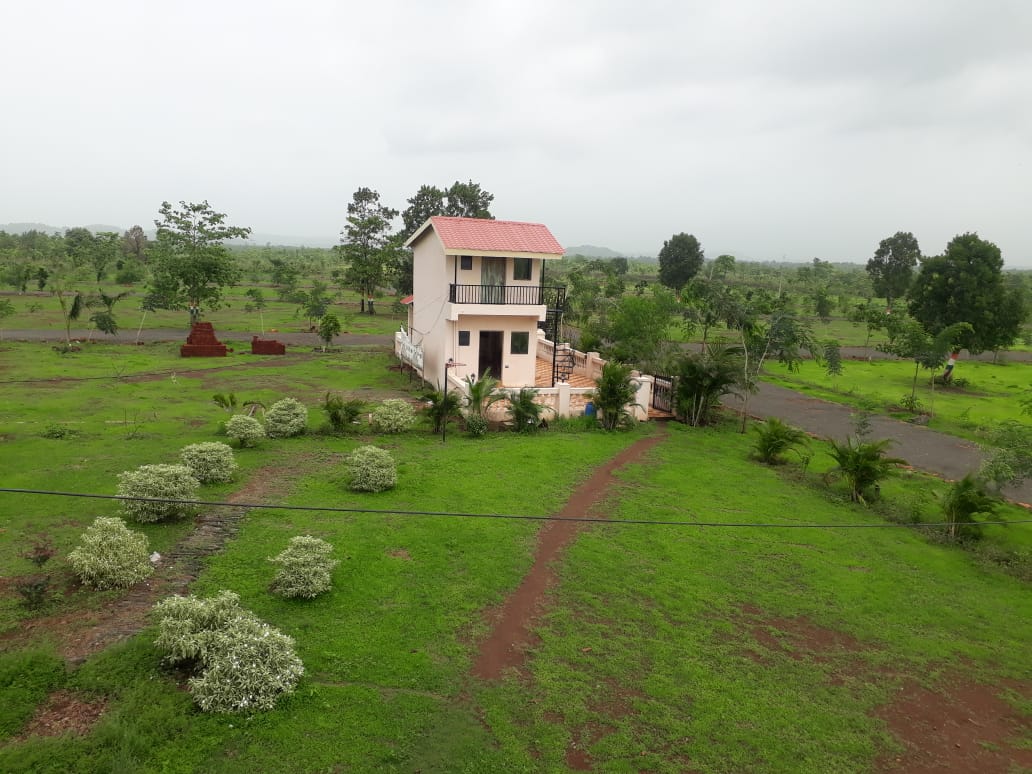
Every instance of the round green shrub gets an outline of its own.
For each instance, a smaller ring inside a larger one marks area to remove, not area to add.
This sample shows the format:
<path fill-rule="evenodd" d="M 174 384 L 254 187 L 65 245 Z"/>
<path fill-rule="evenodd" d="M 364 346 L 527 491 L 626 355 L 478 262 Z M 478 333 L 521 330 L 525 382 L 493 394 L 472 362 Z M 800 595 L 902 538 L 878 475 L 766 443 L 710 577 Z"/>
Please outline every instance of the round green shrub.
<path fill-rule="evenodd" d="M 274 403 L 265 414 L 266 434 L 272 438 L 281 438 L 297 436 L 305 432 L 307 425 L 308 410 L 304 405 L 295 399 L 288 397 Z"/>
<path fill-rule="evenodd" d="M 331 558 L 333 550 L 332 545 L 318 538 L 310 536 L 296 536 L 290 540 L 289 547 L 269 561 L 281 566 L 271 585 L 272 592 L 287 598 L 313 598 L 330 589 L 332 584 L 331 573 L 339 562 Z"/>
<path fill-rule="evenodd" d="M 467 433 L 472 437 L 477 438 L 485 436 L 488 430 L 488 420 L 480 414 L 469 414 L 465 420 Z"/>
<path fill-rule="evenodd" d="M 224 425 L 226 434 L 230 438 L 237 441 L 241 448 L 254 445 L 266 435 L 265 430 L 259 421 L 247 415 L 238 414 L 229 418 Z"/>
<path fill-rule="evenodd" d="M 74 572 L 85 586 L 98 590 L 129 587 L 150 575 L 154 571 L 149 559 L 148 541 L 146 536 L 128 529 L 125 523 L 117 517 L 99 517 L 82 534 L 79 545 L 70 553 L 68 558 Z"/>
<path fill-rule="evenodd" d="M 302 663 L 295 653 L 293 640 L 240 607 L 238 594 L 223 590 L 212 599 L 174 596 L 161 601 L 154 608 L 159 630 L 155 645 L 170 663 L 193 663 L 196 673 L 189 681 L 191 692 L 203 711 L 228 712 L 272 709 L 279 695 L 292 692 L 304 670 Z"/>
<path fill-rule="evenodd" d="M 373 410 L 371 417 L 371 424 L 374 430 L 382 433 L 391 434 L 400 433 L 412 427 L 417 419 L 414 409 L 407 401 L 400 399 L 386 399 Z"/>
<path fill-rule="evenodd" d="M 293 639 L 266 623 L 248 615 L 234 618 L 211 634 L 203 671 L 188 681 L 195 700 L 203 711 L 221 713 L 273 709 L 280 694 L 291 694 L 304 671 L 303 664 L 295 652 Z"/>
<path fill-rule="evenodd" d="M 352 491 L 377 492 L 389 490 L 396 485 L 397 477 L 395 461 L 388 451 L 374 446 L 367 445 L 355 449 L 345 460 L 345 467 L 349 477 L 349 487 Z"/>
<path fill-rule="evenodd" d="M 223 482 L 230 481 L 238 466 L 234 458 L 232 447 L 218 441 L 187 445 L 181 451 L 180 456 L 182 462 L 202 484 Z"/>
<path fill-rule="evenodd" d="M 199 483 L 187 466 L 159 464 L 155 465 L 144 465 L 133 471 L 128 471 L 118 474 L 118 495 L 125 497 L 158 498 L 172 500 L 196 500 Z M 130 519 L 143 523 L 182 518 L 192 512 L 192 506 L 176 502 L 160 502 L 127 500 L 122 503 L 123 510 Z"/>

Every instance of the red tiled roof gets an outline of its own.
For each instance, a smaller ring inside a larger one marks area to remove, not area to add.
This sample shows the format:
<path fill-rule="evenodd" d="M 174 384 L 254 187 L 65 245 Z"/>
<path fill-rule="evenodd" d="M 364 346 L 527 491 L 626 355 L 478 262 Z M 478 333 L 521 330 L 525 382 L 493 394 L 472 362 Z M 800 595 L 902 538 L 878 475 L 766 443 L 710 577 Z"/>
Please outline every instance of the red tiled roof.
<path fill-rule="evenodd" d="M 544 224 L 470 218 L 435 216 L 430 219 L 435 230 L 448 252 L 465 250 L 534 253 L 563 255 L 564 249 Z"/>
<path fill-rule="evenodd" d="M 403 305 L 407 305 L 412 303 L 414 299 L 414 295 L 409 295 L 401 299 L 400 303 Z"/>

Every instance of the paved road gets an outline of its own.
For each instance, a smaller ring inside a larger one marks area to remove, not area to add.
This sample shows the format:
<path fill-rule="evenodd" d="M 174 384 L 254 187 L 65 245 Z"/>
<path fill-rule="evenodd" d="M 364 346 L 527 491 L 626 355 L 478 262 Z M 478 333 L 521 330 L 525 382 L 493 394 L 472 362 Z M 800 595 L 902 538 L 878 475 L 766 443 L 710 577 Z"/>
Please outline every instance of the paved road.
<path fill-rule="evenodd" d="M 891 438 L 895 441 L 891 449 L 891 454 L 905 459 L 914 467 L 941 475 L 949 479 L 959 479 L 969 472 L 977 470 L 983 456 L 974 443 L 916 425 L 882 416 L 872 416 L 870 437 L 874 439 Z M 761 382 L 759 392 L 750 398 L 749 413 L 760 418 L 776 417 L 820 437 L 842 440 L 853 433 L 853 410 L 849 407 L 807 396 L 792 390 Z M 1032 503 L 1032 482 L 1026 482 L 1021 486 L 1004 490 L 1008 497 L 1024 503 Z M 730 408 L 741 409 L 741 401 L 729 396 L 722 402 Z"/>

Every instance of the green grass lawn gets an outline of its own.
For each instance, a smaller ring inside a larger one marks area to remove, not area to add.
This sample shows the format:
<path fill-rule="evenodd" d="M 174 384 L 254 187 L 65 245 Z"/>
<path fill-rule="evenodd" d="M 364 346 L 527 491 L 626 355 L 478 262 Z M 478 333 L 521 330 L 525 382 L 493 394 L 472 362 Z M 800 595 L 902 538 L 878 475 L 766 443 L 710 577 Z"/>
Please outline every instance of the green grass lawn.
<path fill-rule="evenodd" d="M 179 675 L 161 666 L 149 630 L 66 671 L 42 635 L 35 646 L 0 644 L 0 770 L 14 772 L 564 771 L 572 749 L 606 771 L 863 771 L 897 746 L 875 714 L 908 679 L 935 686 L 955 675 L 996 686 L 1006 679 L 1031 679 L 1026 653 L 1032 637 L 1032 598 L 1025 583 L 971 552 L 933 542 L 906 528 L 825 531 L 616 524 L 586 527 L 556 566 L 558 576 L 527 668 L 493 684 L 468 674 L 490 616 L 531 565 L 537 522 L 271 509 L 251 511 L 227 549 L 209 559 L 193 590 L 201 595 L 232 588 L 249 609 L 295 638 L 307 671 L 296 693 L 264 715 L 204 715 L 195 709 Z M 225 415 L 209 399 L 217 391 L 270 400 L 290 394 L 310 405 L 310 427 L 322 422 L 315 405 L 327 389 L 368 396 L 405 394 L 407 380 L 386 368 L 389 356 L 356 351 L 284 362 L 244 357 L 170 377 L 181 361 L 163 346 L 79 352 L 76 368 L 99 378 L 76 382 L 24 382 L 58 369 L 22 344 L 0 351 L 0 380 L 6 379 L 0 442 L 7 486 L 114 492 L 114 473 L 145 462 L 170 462 L 184 444 L 213 439 Z M 238 452 L 243 469 L 237 483 L 202 489 L 204 497 L 221 498 L 282 466 L 289 474 L 273 502 L 304 506 L 543 515 L 555 512 L 591 470 L 655 427 L 619 434 L 550 430 L 532 437 L 496 432 L 479 441 L 451 432 L 445 445 L 424 426 L 396 437 L 307 435 Z M 613 520 L 855 524 L 935 519 L 941 482 L 913 473 L 885 483 L 882 501 L 869 510 L 848 503 L 844 487 L 820 481 L 830 462 L 819 450 L 808 472 L 764 467 L 748 459 L 749 436 L 673 425 L 645 462 L 621 470 L 606 509 Z M 52 570 L 63 572 L 64 556 L 92 517 L 117 512 L 117 504 L 0 495 L 8 520 L 0 547 L 0 563 L 9 577 L 31 571 L 17 552 L 38 531 L 53 535 L 61 550 Z M 313 534 L 335 545 L 334 590 L 312 601 L 287 601 L 268 594 L 273 557 L 294 534 Z M 107 703 L 107 712 L 87 736 L 14 739 L 33 709 L 56 687 Z M 399 486 L 384 494 L 353 495 L 343 486 L 340 457 L 366 441 L 389 448 L 399 462 Z M 48 614 L 117 604 L 122 592 L 93 595 L 80 590 L 51 605 Z M 985 542 L 1018 551 L 1032 546 L 1032 529 L 1016 525 L 987 531 Z M 794 635 L 794 625 L 837 632 L 836 645 L 815 652 Z M 0 596 L 0 628 L 10 630 L 29 614 L 7 593 Z M 183 534 L 187 525 L 153 525 L 144 530 L 159 551 Z M 81 430 L 79 435 L 57 441 L 38 436 L 53 421 Z M 131 357 L 119 376 L 104 374 L 119 357 Z M 143 416 L 138 429 L 126 423 L 126 406 Z M 161 373 L 158 379 L 131 381 L 130 373 Z"/>
<path fill-rule="evenodd" d="M 1032 388 L 1032 363 L 997 364 L 960 360 L 955 368 L 955 378 L 968 380 L 965 387 L 931 387 L 928 370 L 919 371 L 916 392 L 921 412 L 931 412 L 929 427 L 966 438 L 976 438 L 978 428 L 1010 419 L 1022 418 L 1017 398 Z M 900 408 L 901 398 L 910 397 L 914 374 L 913 361 L 844 361 L 842 375 L 829 376 L 822 367 L 811 361 L 806 361 L 794 372 L 775 362 L 766 363 L 766 380 L 823 399 L 858 407 L 870 407 L 880 412 L 908 417 L 914 414 Z"/>
<path fill-rule="evenodd" d="M 308 321 L 300 315 L 296 304 L 277 300 L 276 289 L 269 285 L 243 285 L 225 289 L 223 307 L 202 310 L 204 320 L 211 322 L 216 330 L 260 333 L 263 325 L 266 333 L 308 331 Z M 64 334 L 64 322 L 57 298 L 46 292 L 20 295 L 5 293 L 3 297 L 10 301 L 16 313 L 0 322 L 4 330 L 31 329 L 53 330 L 56 336 Z M 376 315 L 359 314 L 359 298 L 355 293 L 346 292 L 336 298 L 330 308 L 342 320 L 342 332 L 386 334 L 393 333 L 406 315 L 392 312 L 393 297 L 376 299 Z M 189 316 L 185 310 L 176 311 L 162 310 L 144 313 L 139 306 L 145 293 L 141 287 L 124 286 L 112 288 L 109 292 L 129 292 L 129 296 L 116 303 L 114 311 L 121 332 L 134 332 L 141 328 L 182 328 L 185 332 L 189 326 Z M 266 305 L 261 314 L 245 311 L 245 306 L 250 300 L 245 294 L 252 286 L 262 290 Z M 73 330 L 87 329 L 91 312 L 87 310 L 72 326 Z M 82 291 L 87 294 L 93 287 L 83 282 Z M 96 331 L 94 338 L 103 340 L 104 334 Z"/>

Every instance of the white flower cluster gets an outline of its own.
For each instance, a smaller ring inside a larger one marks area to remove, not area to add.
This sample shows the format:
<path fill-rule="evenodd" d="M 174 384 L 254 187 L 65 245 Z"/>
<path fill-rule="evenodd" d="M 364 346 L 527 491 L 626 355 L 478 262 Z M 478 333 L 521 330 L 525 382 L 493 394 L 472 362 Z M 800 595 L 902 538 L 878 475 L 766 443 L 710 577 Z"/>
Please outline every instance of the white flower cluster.
<path fill-rule="evenodd" d="M 387 399 L 377 406 L 371 414 L 371 426 L 378 432 L 390 434 L 400 433 L 412 427 L 416 420 L 416 415 L 414 409 L 407 401 L 400 399 Z"/>
<path fill-rule="evenodd" d="M 304 671 L 303 664 L 294 651 L 294 640 L 240 607 L 238 594 L 223 590 L 212 599 L 174 596 L 161 601 L 154 608 L 159 630 L 155 645 L 170 663 L 195 663 L 197 673 L 189 681 L 191 691 L 202 710 L 213 712 L 234 712 L 254 709 L 263 710 L 271 709 L 280 695 L 292 692 Z"/>
<path fill-rule="evenodd" d="M 272 438 L 280 438 L 297 436 L 305 432 L 307 428 L 308 409 L 296 399 L 288 397 L 274 403 L 265 414 L 266 434 Z"/>
<path fill-rule="evenodd" d="M 150 575 L 154 571 L 148 556 L 148 541 L 145 535 L 131 531 L 121 519 L 114 517 L 98 517 L 80 538 L 80 544 L 69 555 L 69 561 L 75 573 L 86 587 L 98 590 L 129 587 Z"/>
<path fill-rule="evenodd" d="M 340 562 L 331 558 L 333 550 L 332 545 L 318 538 L 305 535 L 292 538 L 287 549 L 269 560 L 280 566 L 271 586 L 272 592 L 287 598 L 300 598 L 311 599 L 330 589 L 332 584 L 331 572 Z"/>
<path fill-rule="evenodd" d="M 345 468 L 349 477 L 349 487 L 352 491 L 369 492 L 381 492 L 393 488 L 397 481 L 396 464 L 389 451 L 370 445 L 356 448 L 345 460 Z"/>
<path fill-rule="evenodd" d="M 142 523 L 181 518 L 192 512 L 192 507 L 178 502 L 165 502 L 165 500 L 179 501 L 196 499 L 199 482 L 188 467 L 181 465 L 144 465 L 133 471 L 126 471 L 118 474 L 118 495 L 126 497 L 154 498 L 161 501 L 125 500 L 121 506 L 130 519 Z"/>
<path fill-rule="evenodd" d="M 232 448 L 226 444 L 217 442 L 206 442 L 185 446 L 180 453 L 182 464 L 190 469 L 195 478 L 203 484 L 231 481 L 238 466 L 235 460 Z"/>
<path fill-rule="evenodd" d="M 241 448 L 253 445 L 266 436 L 265 430 L 259 421 L 247 415 L 237 414 L 229 418 L 224 425 L 226 435 L 230 438 L 237 441 Z"/>

